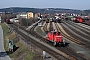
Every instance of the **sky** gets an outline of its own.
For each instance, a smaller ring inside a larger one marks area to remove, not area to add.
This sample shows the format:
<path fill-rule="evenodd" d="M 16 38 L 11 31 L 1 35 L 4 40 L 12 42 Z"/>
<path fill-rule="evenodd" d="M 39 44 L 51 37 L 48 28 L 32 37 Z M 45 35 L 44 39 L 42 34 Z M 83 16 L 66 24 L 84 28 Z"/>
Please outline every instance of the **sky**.
<path fill-rule="evenodd" d="M 0 8 L 4 8 L 13 7 L 23 7 L 36 8 L 65 8 L 74 9 L 83 10 L 90 9 L 90 0 L 0 0 Z"/>

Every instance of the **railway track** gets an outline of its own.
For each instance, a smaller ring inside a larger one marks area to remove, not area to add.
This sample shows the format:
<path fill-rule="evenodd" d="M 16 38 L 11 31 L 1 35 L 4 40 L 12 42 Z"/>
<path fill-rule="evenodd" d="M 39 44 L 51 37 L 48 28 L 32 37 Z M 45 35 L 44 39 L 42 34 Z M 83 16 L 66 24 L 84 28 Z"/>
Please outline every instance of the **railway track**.
<path fill-rule="evenodd" d="M 90 49 L 90 45 L 89 44 L 90 44 L 90 41 L 89 41 L 90 38 L 88 34 L 88 39 L 86 39 L 87 37 L 85 37 L 85 35 L 83 35 L 82 33 L 76 31 L 78 31 L 69 26 L 68 24 L 70 24 L 68 21 L 67 23 L 63 22 L 64 24 L 61 24 L 64 29 L 68 34 L 70 34 L 70 36 L 72 36 L 73 39 L 73 42 L 74 42 L 79 45 L 84 47 Z M 83 31 L 84 33 L 87 33 L 87 31 L 86 31 L 78 27 L 77 25 L 76 28 L 80 29 L 81 31 Z M 71 23 L 72 26 L 75 24 Z M 71 31 L 73 31 L 72 34 Z M 68 29 L 70 29 L 69 31 Z M 75 33 L 76 35 L 74 35 Z M 69 23 L 67 24 L 67 23 Z M 68 26 L 66 27 L 66 26 Z M 75 26 L 74 27 L 75 27 Z M 89 33 L 89 32 L 88 32 Z M 77 33 L 77 34 L 76 33 Z M 83 38 L 84 38 L 84 39 Z M 71 39 L 70 40 L 71 40 Z"/>
<path fill-rule="evenodd" d="M 88 25 L 90 26 L 90 20 L 88 21 L 83 22 L 83 24 Z"/>
<path fill-rule="evenodd" d="M 49 24 L 45 22 L 43 28 L 43 29 L 45 32 L 46 34 L 48 32 L 47 25 Z"/>
<path fill-rule="evenodd" d="M 61 47 L 57 47 L 55 48 L 65 53 L 68 58 L 62 57 L 64 59 L 75 60 L 79 60 L 77 59 L 81 60 L 85 60 L 85 59 L 81 57 L 77 54 L 75 53 L 71 53 L 75 51 L 67 47 L 65 49 L 64 47 L 60 48 Z M 34 27 L 30 29 L 30 32 L 26 31 L 25 29 L 21 28 L 22 29 L 27 32 L 34 36 L 35 37 L 39 39 L 40 39 L 41 43 L 42 42 L 48 43 L 49 42 L 37 34 L 34 30 L 35 26 L 32 26 Z M 55 53 L 53 55 L 55 54 L 55 57 L 59 60 L 61 59 L 59 57 L 63 56 L 59 54 L 59 55 Z M 20 35 L 25 35 L 23 37 L 26 35 L 21 32 L 22 34 Z M 49 45 L 51 45 L 50 43 Z M 46 50 L 48 51 L 50 50 Z M 51 49 L 50 51 L 52 51 Z M 51 25 L 52 25 L 52 24 L 51 23 Z M 19 30 L 19 32 L 20 32 L 20 31 Z M 27 37 L 28 39 L 28 36 Z M 26 38 L 26 37 L 25 36 L 25 38 Z M 30 37 L 29 36 L 29 38 L 30 38 Z M 51 52 L 49 52 L 49 53 L 50 53 Z"/>
<path fill-rule="evenodd" d="M 51 21 L 50 24 L 49 31 L 53 31 L 53 29 L 54 31 L 53 26 Z"/>
<path fill-rule="evenodd" d="M 90 30 L 90 26 L 80 23 L 77 23 L 71 22 L 75 24 L 88 30 Z"/>
<path fill-rule="evenodd" d="M 68 46 L 64 48 L 59 49 L 66 52 L 64 53 L 67 53 L 69 55 L 71 55 L 78 60 L 82 60 L 83 59 L 84 60 L 86 58 L 82 58 L 85 56 L 77 54 L 75 50 Z M 55 23 L 55 24 L 57 31 L 61 32 L 63 36 L 64 37 L 68 39 L 67 35 L 63 33 L 57 23 Z M 72 39 L 70 36 L 69 39 Z M 68 52 L 69 52 L 70 53 L 68 53 Z"/>
<path fill-rule="evenodd" d="M 30 34 L 39 39 L 40 39 L 41 42 L 46 42 L 44 43 L 51 45 L 49 46 L 53 46 L 54 45 L 50 44 L 51 43 L 44 38 L 37 34 L 34 30 L 35 26 L 31 29 L 30 30 Z M 71 59 L 75 60 L 73 57 L 66 54 L 63 55 L 67 55 L 67 56 L 69 59 L 69 60 L 73 60 Z M 52 27 L 53 29 L 52 23 L 49 24 L 51 25 L 49 29 L 51 28 Z M 58 46 L 56 49 L 60 50 L 60 48 Z M 59 57 L 58 54 L 57 56 Z M 53 30 L 51 30 L 51 31 L 52 31 Z M 61 50 L 61 52 L 62 52 L 62 51 Z M 50 31 L 50 30 L 49 30 L 49 31 Z"/>
<path fill-rule="evenodd" d="M 56 60 L 70 60 L 70 58 L 66 57 L 68 56 L 64 54 L 64 56 L 62 55 L 63 53 L 61 51 L 61 53 L 57 50 L 58 51 L 51 50 L 53 49 L 48 48 L 48 46 L 43 46 L 45 45 L 39 44 L 42 43 L 42 41 L 40 41 L 40 43 L 37 42 L 38 41 L 36 41 L 30 37 L 30 34 L 34 35 L 35 38 L 36 36 L 41 38 L 38 34 L 37 36 L 37 32 L 36 34 L 33 29 L 35 28 L 35 26 L 29 30 L 31 31 L 29 32 L 24 29 L 25 28 L 19 27 L 21 29 L 16 28 L 19 26 L 15 25 L 10 25 L 15 31 L 25 38 L 26 38 L 27 42 L 27 43 L 31 42 L 40 48 L 46 51 L 46 52 L 50 54 L 56 58 L 58 59 Z M 38 42 L 39 41 L 40 40 L 39 38 Z M 48 45 L 45 43 L 44 43 L 44 44 Z M 26 34 L 27 34 L 27 35 L 26 36 Z M 44 48 L 43 49 L 43 47 L 44 47 Z"/>
<path fill-rule="evenodd" d="M 77 59 L 82 60 L 86 59 L 84 58 L 83 57 L 83 55 L 80 55 L 76 53 L 75 52 L 72 48 L 68 47 L 63 47 L 59 48 L 61 47 L 56 47 L 57 49 L 65 53 L 74 59 L 79 60 Z M 56 22 L 55 25 L 57 29 L 57 31 L 61 31 L 60 30 L 58 26 Z M 53 28 L 51 27 L 50 28 L 53 30 Z M 50 25 L 52 26 L 54 25 Z M 82 57 L 81 57 L 81 56 L 82 56 Z"/>
<path fill-rule="evenodd" d="M 67 26 L 73 30 L 74 30 L 75 33 L 78 33 L 78 35 L 82 35 L 80 36 L 87 38 L 84 40 L 90 40 L 90 36 L 88 35 L 90 35 L 90 31 L 86 30 L 81 27 L 78 26 L 72 22 L 69 21 L 65 22 L 64 20 L 64 22 Z"/>

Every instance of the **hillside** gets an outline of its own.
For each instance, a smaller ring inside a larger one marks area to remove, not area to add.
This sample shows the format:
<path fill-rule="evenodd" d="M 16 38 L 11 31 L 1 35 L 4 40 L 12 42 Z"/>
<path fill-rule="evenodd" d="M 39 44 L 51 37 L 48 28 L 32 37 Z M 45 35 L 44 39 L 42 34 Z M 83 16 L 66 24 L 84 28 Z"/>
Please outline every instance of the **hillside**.
<path fill-rule="evenodd" d="M 36 8 L 30 8 L 18 7 L 9 7 L 11 8 L 6 8 L 0 9 L 0 12 L 8 12 L 15 13 L 22 12 L 26 12 L 30 11 L 36 13 L 36 12 L 47 13 L 52 13 L 50 14 L 56 13 L 60 13 L 61 11 L 61 13 L 65 12 L 70 13 L 76 13 L 80 14 L 82 12 L 79 10 L 68 9 L 60 8 L 42 8 L 44 9 Z M 84 14 L 86 11 L 86 13 L 90 13 L 90 10 L 84 10 Z"/>
<path fill-rule="evenodd" d="M 0 12 L 9 12 L 13 13 L 22 12 L 26 12 L 30 11 L 35 12 L 40 11 L 42 9 L 30 8 L 24 8 L 16 7 L 12 7 L 10 8 L 6 8 L 0 9 Z"/>

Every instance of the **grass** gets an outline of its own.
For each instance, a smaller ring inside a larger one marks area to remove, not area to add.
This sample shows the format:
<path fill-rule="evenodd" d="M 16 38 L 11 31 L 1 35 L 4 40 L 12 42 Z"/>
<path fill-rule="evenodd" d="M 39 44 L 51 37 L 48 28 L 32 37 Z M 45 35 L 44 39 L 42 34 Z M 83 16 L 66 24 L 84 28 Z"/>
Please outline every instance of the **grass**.
<path fill-rule="evenodd" d="M 16 42 L 16 46 L 20 47 L 17 49 L 18 50 L 13 53 L 9 55 L 10 57 L 16 60 L 20 58 L 21 57 L 23 58 L 21 59 L 28 60 L 32 59 L 32 58 L 34 54 L 27 49 L 22 43 L 18 42 L 17 44 Z"/>
<path fill-rule="evenodd" d="M 0 24 L 2 27 L 3 31 L 3 35 L 4 37 L 8 35 L 9 30 L 7 26 L 3 23 L 0 23 Z"/>
<path fill-rule="evenodd" d="M 32 59 L 34 55 L 32 52 L 28 52 L 28 53 L 24 60 L 32 60 Z"/>
<path fill-rule="evenodd" d="M 8 28 L 4 23 L 0 23 L 1 27 L 2 25 L 3 32 L 4 42 L 4 46 L 5 50 L 9 49 L 7 48 L 7 44 L 6 37 L 9 33 L 8 34 L 9 30 Z"/>
<path fill-rule="evenodd" d="M 46 34 L 42 32 L 41 27 L 37 27 L 36 29 L 36 33 L 37 31 L 42 37 L 42 35 L 46 36 Z"/>
<path fill-rule="evenodd" d="M 22 59 L 20 60 L 32 60 L 32 59 L 34 55 L 34 53 L 30 52 L 28 48 L 26 47 L 19 41 L 20 42 L 15 43 L 16 47 L 19 47 L 16 51 L 10 54 L 7 55 L 11 56 L 9 57 L 15 60 L 17 60 L 22 57 Z M 14 33 L 12 32 L 13 33 L 9 33 L 9 29 L 8 28 L 4 23 L 0 23 L 1 27 L 2 25 L 4 39 L 4 45 L 5 51 L 8 51 L 8 44 L 7 39 L 9 39 L 13 41 L 13 39 L 14 41 L 16 37 Z"/>

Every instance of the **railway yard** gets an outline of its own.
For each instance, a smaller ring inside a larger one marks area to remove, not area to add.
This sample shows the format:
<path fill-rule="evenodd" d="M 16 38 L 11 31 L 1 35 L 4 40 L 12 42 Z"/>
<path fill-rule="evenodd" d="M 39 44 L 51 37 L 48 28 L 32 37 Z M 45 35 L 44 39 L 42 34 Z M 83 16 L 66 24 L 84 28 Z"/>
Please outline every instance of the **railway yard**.
<path fill-rule="evenodd" d="M 76 23 L 72 21 L 69 20 L 65 21 L 67 20 L 63 20 L 59 23 L 57 22 L 53 22 L 49 21 L 48 23 L 44 20 L 42 19 L 37 22 L 33 24 L 27 28 L 24 28 L 20 25 L 16 23 L 11 24 L 7 24 L 7 26 L 11 28 L 17 35 L 19 38 L 19 39 L 23 40 L 26 44 L 27 43 L 28 48 L 30 48 L 31 44 L 33 47 L 33 51 L 40 55 L 40 56 L 44 55 L 41 53 L 44 51 L 46 51 L 47 55 L 45 56 L 50 56 L 45 59 L 46 60 L 51 60 L 49 59 L 54 60 L 90 60 L 90 26 L 88 25 L 87 25 L 80 23 Z M 57 46 L 54 46 L 53 42 L 50 41 L 46 39 L 46 37 L 48 33 L 48 32 L 52 31 L 56 31 L 55 30 L 61 33 L 63 37 L 63 39 L 65 42 L 65 43 L 63 46 L 62 44 Z M 40 23 L 41 23 L 41 25 L 37 25 Z M 22 37 L 25 39 L 21 39 Z"/>

